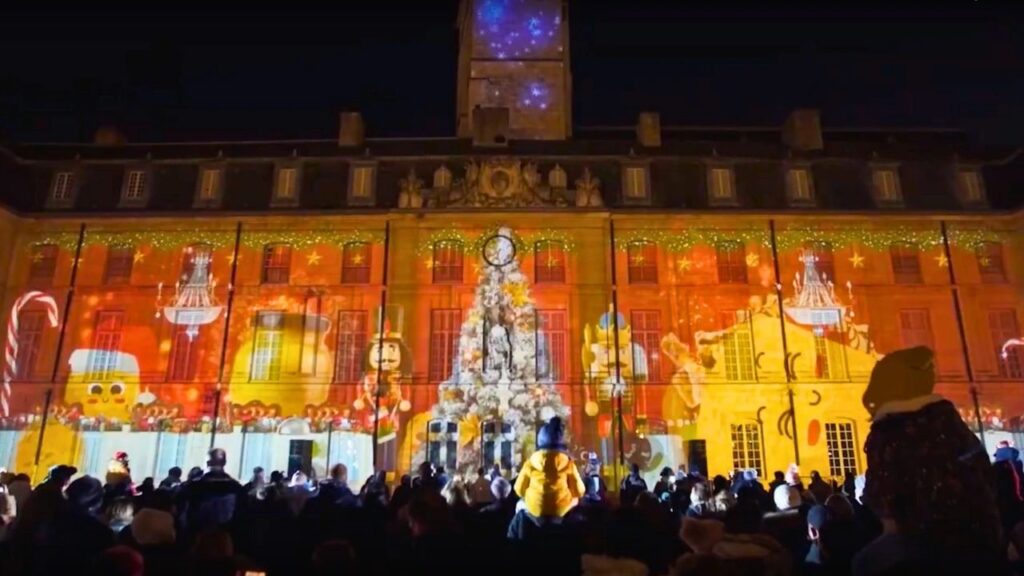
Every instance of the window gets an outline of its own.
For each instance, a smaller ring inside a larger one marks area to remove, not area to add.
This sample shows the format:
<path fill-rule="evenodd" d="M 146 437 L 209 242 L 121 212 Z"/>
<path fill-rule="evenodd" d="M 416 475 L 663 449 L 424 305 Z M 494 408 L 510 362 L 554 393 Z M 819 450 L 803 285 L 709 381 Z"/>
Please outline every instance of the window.
<path fill-rule="evenodd" d="M 441 382 L 447 380 L 453 373 L 455 358 L 457 354 L 458 342 L 461 326 L 461 309 L 433 309 L 431 313 L 431 326 L 429 374 L 431 382 Z"/>
<path fill-rule="evenodd" d="M 367 330 L 368 316 L 367 311 L 353 310 L 341 310 L 338 316 L 338 330 L 335 367 L 335 381 L 343 383 L 356 383 L 361 379 L 363 368 L 363 361 L 368 348 Z"/>
<path fill-rule="evenodd" d="M 564 246 L 561 242 L 545 241 L 535 243 L 535 283 L 566 283 L 566 256 Z"/>
<path fill-rule="evenodd" d="M 283 312 L 257 312 L 255 338 L 251 371 L 251 380 L 256 381 L 271 382 L 280 380 L 283 342 Z"/>
<path fill-rule="evenodd" d="M 195 380 L 197 373 L 199 352 L 201 348 L 197 340 L 197 335 L 202 330 L 201 326 L 193 326 L 179 318 L 173 326 L 171 353 L 168 368 L 168 380 L 174 382 L 185 382 Z"/>
<path fill-rule="evenodd" d="M 433 420 L 428 423 L 427 454 L 428 461 L 435 466 L 444 466 L 446 470 L 453 471 L 457 469 L 458 440 L 459 436 L 458 424 L 450 421 Z"/>
<path fill-rule="evenodd" d="M 627 166 L 623 168 L 623 185 L 625 198 L 631 200 L 643 200 L 648 197 L 647 174 L 647 168 L 643 166 Z"/>
<path fill-rule="evenodd" d="M 731 424 L 732 455 L 733 459 L 733 468 L 740 470 L 755 469 L 758 473 L 758 477 L 763 477 L 760 431 L 756 423 Z"/>
<path fill-rule="evenodd" d="M 497 462 L 502 469 L 512 469 L 512 450 L 515 437 L 513 428 L 511 423 L 498 420 L 487 420 L 482 423 L 482 433 L 481 437 L 483 444 L 481 466 L 488 471 Z"/>
<path fill-rule="evenodd" d="M 275 196 L 276 200 L 289 201 L 297 199 L 297 169 L 290 167 L 283 167 L 278 169 L 276 181 Z"/>
<path fill-rule="evenodd" d="M 722 343 L 725 359 L 726 378 L 730 381 L 751 381 L 755 380 L 753 357 L 753 340 L 750 324 L 745 310 L 741 311 L 722 311 L 721 316 L 722 325 L 726 333 L 722 339 Z"/>
<path fill-rule="evenodd" d="M 568 341 L 567 315 L 565 310 L 537 310 L 538 329 L 542 340 L 541 349 L 538 359 L 539 368 L 538 373 L 542 375 L 546 373 L 548 378 L 553 382 L 567 382 L 569 374 L 568 355 L 567 349 Z"/>
<path fill-rule="evenodd" d="M 322 297 L 314 292 L 307 292 L 303 314 L 302 338 L 300 342 L 299 365 L 299 373 L 303 375 L 317 375 L 321 335 L 326 327 L 326 322 L 321 321 Z"/>
<path fill-rule="evenodd" d="M 194 244 L 185 248 L 183 253 L 181 282 L 186 283 L 191 279 L 193 274 L 197 269 L 208 273 L 210 264 L 212 257 L 212 246 L 208 244 Z M 205 279 L 199 278 L 200 282 Z"/>
<path fill-rule="evenodd" d="M 461 243 L 455 242 L 439 242 L 433 246 L 433 283 L 461 283 L 463 279 L 463 247 Z"/>
<path fill-rule="evenodd" d="M 124 195 L 124 200 L 140 200 L 144 199 L 147 185 L 147 172 L 143 170 L 132 170 L 127 173 Z"/>
<path fill-rule="evenodd" d="M 992 242 L 985 242 L 977 249 L 976 254 L 980 275 L 983 282 L 990 283 L 998 283 L 1006 281 L 1004 266 L 1002 243 Z"/>
<path fill-rule="evenodd" d="M 815 357 L 815 377 L 822 380 L 828 380 L 831 376 L 828 351 L 828 344 L 827 339 L 823 333 L 816 331 L 814 333 Z"/>
<path fill-rule="evenodd" d="M 29 270 L 29 282 L 39 284 L 45 283 L 49 284 L 53 282 L 55 273 L 59 249 L 57 245 L 49 244 L 41 244 L 32 246 L 32 251 L 31 262 Z"/>
<path fill-rule="evenodd" d="M 632 342 L 641 346 L 646 353 L 647 379 L 652 382 L 661 382 L 660 356 L 659 352 L 661 339 L 660 314 L 658 310 L 635 310 L 630 313 Z"/>
<path fill-rule="evenodd" d="M 126 284 L 130 282 L 134 262 L 135 250 L 133 246 L 112 246 L 108 249 L 104 277 L 105 284 Z"/>
<path fill-rule="evenodd" d="M 124 319 L 124 313 L 120 311 L 100 311 L 97 315 L 92 350 L 88 358 L 87 379 L 91 380 L 108 381 L 114 378 L 118 369 Z"/>
<path fill-rule="evenodd" d="M 918 284 L 923 282 L 922 277 L 918 251 L 916 246 L 904 244 L 893 244 L 890 249 L 891 259 L 895 282 L 899 284 Z"/>
<path fill-rule="evenodd" d="M 834 252 L 831 244 L 826 242 L 808 242 L 804 244 L 804 250 L 812 253 L 815 258 L 815 268 L 823 282 L 827 280 L 835 283 Z"/>
<path fill-rule="evenodd" d="M 199 199 L 204 202 L 209 202 L 217 200 L 220 194 L 221 181 L 223 172 L 218 168 L 203 168 L 201 172 L 199 190 Z"/>
<path fill-rule="evenodd" d="M 16 359 L 17 367 L 14 377 L 17 380 L 26 380 L 30 379 L 37 363 L 41 348 L 45 317 L 45 313 L 41 311 L 26 311 L 21 312 L 18 317 L 19 325 L 17 335 L 18 351 Z"/>
<path fill-rule="evenodd" d="M 51 199 L 58 202 L 68 202 L 73 199 L 75 180 L 75 172 L 65 171 L 60 172 L 56 172 L 53 176 L 51 191 Z"/>
<path fill-rule="evenodd" d="M 994 310 L 989 312 L 989 324 L 992 337 L 992 342 L 996 350 L 999 376 L 1003 378 L 1018 380 L 1024 378 L 1024 363 L 1022 363 L 1020 347 L 1011 347 L 1006 350 L 1006 356 L 1003 355 L 1002 346 L 1008 339 L 1021 337 L 1015 311 L 1010 309 Z"/>
<path fill-rule="evenodd" d="M 905 309 L 900 311 L 900 322 L 901 342 L 904 348 L 920 346 L 925 346 L 934 350 L 934 339 L 930 319 L 930 312 L 926 309 Z"/>
<path fill-rule="evenodd" d="M 267 245 L 264 249 L 262 284 L 287 284 L 289 280 L 291 253 L 291 247 L 283 244 L 275 244 L 273 245 Z"/>
<path fill-rule="evenodd" d="M 856 445 L 853 423 L 848 422 L 825 422 L 826 443 L 828 454 L 829 475 L 834 478 L 843 478 L 847 472 L 857 472 Z"/>
<path fill-rule="evenodd" d="M 967 170 L 959 170 L 957 176 L 957 186 L 960 196 L 964 202 L 971 203 L 981 202 L 984 198 L 984 190 L 982 178 L 980 172 L 974 168 Z"/>
<path fill-rule="evenodd" d="M 788 193 L 791 200 L 801 202 L 810 202 L 813 198 L 813 188 L 810 170 L 805 168 L 795 168 L 787 170 L 786 181 Z"/>
<path fill-rule="evenodd" d="M 717 245 L 717 260 L 718 282 L 724 284 L 745 284 L 748 282 L 747 275 L 747 269 L 744 251 L 744 245 L 739 242 L 728 242 Z"/>
<path fill-rule="evenodd" d="M 887 203 L 898 203 L 902 201 L 898 172 L 895 168 L 880 168 L 874 170 L 872 174 L 872 182 L 875 196 L 880 202 Z"/>
<path fill-rule="evenodd" d="M 350 198 L 359 199 L 371 199 L 373 195 L 374 180 L 375 170 L 374 166 L 353 166 L 352 170 Z"/>
<path fill-rule="evenodd" d="M 712 203 L 728 203 L 735 200 L 735 196 L 733 178 L 733 171 L 729 168 L 718 167 L 709 169 L 708 174 L 708 186 Z"/>
<path fill-rule="evenodd" d="M 358 242 L 345 244 L 343 248 L 342 261 L 342 278 L 341 280 L 343 284 L 367 284 L 370 280 L 370 245 L 367 243 Z"/>
<path fill-rule="evenodd" d="M 657 249 L 655 244 L 651 243 L 633 243 L 627 245 L 628 273 L 628 279 L 630 284 L 657 284 Z"/>

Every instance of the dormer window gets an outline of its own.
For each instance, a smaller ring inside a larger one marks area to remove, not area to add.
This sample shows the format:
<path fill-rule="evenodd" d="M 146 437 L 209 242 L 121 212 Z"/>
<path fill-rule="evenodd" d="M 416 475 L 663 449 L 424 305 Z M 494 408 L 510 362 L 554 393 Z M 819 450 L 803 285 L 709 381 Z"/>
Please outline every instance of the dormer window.
<path fill-rule="evenodd" d="M 276 172 L 274 186 L 273 204 L 279 206 L 293 206 L 298 204 L 299 196 L 300 167 L 292 162 L 291 164 L 278 165 Z"/>
<path fill-rule="evenodd" d="M 649 169 L 647 165 L 635 165 L 624 165 L 622 171 L 623 185 L 623 195 L 626 203 L 641 204 L 649 203 L 650 199 L 649 173 Z"/>
<path fill-rule="evenodd" d="M 707 178 L 707 182 L 709 193 L 709 202 L 713 205 L 731 205 L 736 203 L 734 173 L 732 169 L 727 167 L 712 167 L 708 169 Z"/>
<path fill-rule="evenodd" d="M 813 202 L 814 198 L 814 191 L 811 171 L 807 168 L 791 168 L 787 171 L 786 178 L 786 184 L 788 196 L 791 202 L 798 204 L 808 204 Z"/>
<path fill-rule="evenodd" d="M 196 204 L 199 206 L 215 206 L 221 202 L 224 174 L 224 168 L 217 166 L 200 167 L 197 185 L 196 198 Z"/>
<path fill-rule="evenodd" d="M 139 207 L 145 204 L 149 194 L 150 180 L 151 175 L 149 169 L 145 167 L 130 167 L 125 170 L 121 198 L 121 206 L 130 207 Z"/>
<path fill-rule="evenodd" d="M 875 198 L 878 203 L 885 205 L 902 204 L 903 201 L 898 171 L 896 167 L 879 167 L 872 170 L 872 185 Z"/>
<path fill-rule="evenodd" d="M 373 205 L 375 201 L 376 169 L 376 163 L 371 163 L 367 164 L 353 164 L 350 170 L 348 200 L 349 204 L 356 205 Z"/>
<path fill-rule="evenodd" d="M 445 189 L 450 188 L 452 181 L 452 172 L 445 166 L 443 165 L 436 169 L 433 175 L 433 189 Z"/>
<path fill-rule="evenodd" d="M 979 169 L 959 169 L 957 175 L 957 191 L 962 201 L 967 204 L 977 204 L 983 202 L 985 198 L 985 191 L 982 176 Z"/>
<path fill-rule="evenodd" d="M 54 172 L 51 189 L 51 198 L 54 202 L 61 203 L 68 203 L 72 201 L 73 197 L 75 182 L 75 174 L 71 171 L 60 171 L 55 173 Z"/>

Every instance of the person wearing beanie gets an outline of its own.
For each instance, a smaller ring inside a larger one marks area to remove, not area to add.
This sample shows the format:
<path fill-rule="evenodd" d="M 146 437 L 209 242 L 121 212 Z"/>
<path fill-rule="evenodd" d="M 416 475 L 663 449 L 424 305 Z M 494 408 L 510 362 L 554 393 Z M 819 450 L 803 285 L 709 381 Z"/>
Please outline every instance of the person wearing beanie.
<path fill-rule="evenodd" d="M 165 511 L 149 508 L 144 508 L 134 515 L 130 527 L 130 533 L 134 542 L 141 547 L 174 545 L 176 539 L 176 535 L 173 515 Z"/>
<path fill-rule="evenodd" d="M 513 527 L 522 522 L 521 514 L 537 526 L 559 524 L 567 512 L 576 505 L 585 492 L 585 486 L 574 461 L 567 453 L 562 419 L 555 417 L 542 426 L 537 437 L 537 449 L 523 465 L 515 483 L 514 490 L 521 498 L 523 507 L 510 526 L 510 538 L 520 538 L 523 533 L 513 534 Z"/>
<path fill-rule="evenodd" d="M 993 470 L 983 446 L 961 418 L 953 403 L 934 393 L 936 376 L 934 354 L 925 346 L 891 352 L 875 364 L 862 402 L 872 421 L 864 449 L 867 459 L 867 470 L 863 501 L 882 522 L 885 533 L 854 557 L 852 573 L 858 576 L 917 570 L 948 574 L 999 574 L 1005 567 L 1003 536 L 993 488 Z"/>
<path fill-rule="evenodd" d="M 788 550 L 792 558 L 797 559 L 804 558 L 808 551 L 807 532 L 805 520 L 801 515 L 800 509 L 803 502 L 800 491 L 793 485 L 784 485 L 776 488 L 773 494 L 773 498 L 777 511 L 765 514 L 762 520 L 762 532 L 772 537 Z"/>
<path fill-rule="evenodd" d="M 219 528 L 231 522 L 239 508 L 245 504 L 246 496 L 242 485 L 224 471 L 228 457 L 223 449 L 215 448 L 210 450 L 207 465 L 209 470 L 196 480 L 188 482 L 183 486 L 179 495 L 179 521 L 184 528 L 193 533 Z"/>

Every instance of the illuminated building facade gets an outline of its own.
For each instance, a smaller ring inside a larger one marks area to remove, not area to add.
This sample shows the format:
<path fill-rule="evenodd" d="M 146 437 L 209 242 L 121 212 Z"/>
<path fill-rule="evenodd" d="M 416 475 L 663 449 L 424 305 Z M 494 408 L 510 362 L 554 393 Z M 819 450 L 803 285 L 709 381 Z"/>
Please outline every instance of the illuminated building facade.
<path fill-rule="evenodd" d="M 661 129 L 657 114 L 641 114 L 635 130 L 571 130 L 566 9 L 556 0 L 482 0 L 462 6 L 458 138 L 365 139 L 361 116 L 342 114 L 338 141 L 130 144 L 103 130 L 93 144 L 16 144 L 0 150 L 0 266 L 6 341 L 0 465 L 41 474 L 52 463 L 71 461 L 97 474 L 116 449 L 130 452 L 135 475 L 158 476 L 171 466 L 201 465 L 211 443 L 228 449 L 231 472 L 245 476 L 252 467 L 314 469 L 319 476 L 334 462 L 346 462 L 356 483 L 376 467 L 405 472 L 424 459 L 459 468 L 518 463 L 541 420 L 565 415 L 575 455 L 594 451 L 604 463 L 638 462 L 649 476 L 682 463 L 709 474 L 754 467 L 764 476 L 793 462 L 834 477 L 865 467 L 860 449 L 869 425 L 860 399 L 875 361 L 892 350 L 922 344 L 936 350 L 940 392 L 954 401 L 990 446 L 1024 427 L 1024 350 L 1002 344 L 1021 335 L 1024 307 L 1023 214 L 1009 201 L 1022 180 L 1021 160 L 1006 151 L 976 149 L 958 132 L 822 130 L 816 111 L 796 110 L 781 129 Z"/>

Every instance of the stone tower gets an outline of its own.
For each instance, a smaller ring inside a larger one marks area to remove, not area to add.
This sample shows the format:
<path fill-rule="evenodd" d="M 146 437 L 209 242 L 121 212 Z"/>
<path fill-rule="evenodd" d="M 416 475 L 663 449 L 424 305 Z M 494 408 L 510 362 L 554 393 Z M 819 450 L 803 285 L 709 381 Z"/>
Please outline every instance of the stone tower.
<path fill-rule="evenodd" d="M 469 137 L 473 131 L 473 108 L 507 108 L 509 112 L 509 134 L 512 138 L 554 140 L 565 139 L 571 135 L 571 84 L 566 0 L 461 0 L 458 22 L 460 42 L 457 96 L 457 132 L 460 137 Z"/>

